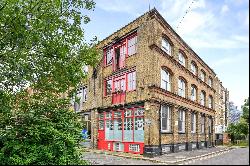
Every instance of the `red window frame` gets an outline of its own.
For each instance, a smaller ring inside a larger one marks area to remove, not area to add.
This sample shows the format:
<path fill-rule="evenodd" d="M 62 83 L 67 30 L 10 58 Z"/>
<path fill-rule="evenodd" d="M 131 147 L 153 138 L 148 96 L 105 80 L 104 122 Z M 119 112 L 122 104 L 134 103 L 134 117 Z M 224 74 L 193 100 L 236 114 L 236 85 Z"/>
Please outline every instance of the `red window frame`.
<path fill-rule="evenodd" d="M 112 65 L 113 71 L 116 71 L 117 69 L 117 67 L 115 63 L 116 61 L 115 49 L 118 48 L 122 47 L 123 45 L 125 48 L 124 57 L 119 60 L 119 69 L 124 68 L 125 66 L 125 62 L 126 58 L 131 56 L 137 53 L 138 39 L 136 39 L 136 43 L 131 47 L 135 47 L 135 52 L 133 54 L 129 55 L 128 54 L 128 41 L 133 38 L 136 37 L 138 38 L 137 33 L 138 32 L 135 32 L 125 38 L 121 41 L 110 46 L 105 48 L 103 51 L 104 54 L 103 63 L 105 67 Z M 107 50 L 109 49 L 113 49 L 112 58 L 112 60 L 110 64 L 107 64 Z"/>

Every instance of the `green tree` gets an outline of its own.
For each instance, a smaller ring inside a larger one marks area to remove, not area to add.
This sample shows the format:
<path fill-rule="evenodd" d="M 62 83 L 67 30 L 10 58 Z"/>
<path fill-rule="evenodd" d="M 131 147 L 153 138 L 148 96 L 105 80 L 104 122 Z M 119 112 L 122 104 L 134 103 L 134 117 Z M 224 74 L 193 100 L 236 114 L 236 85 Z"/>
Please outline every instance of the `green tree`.
<path fill-rule="evenodd" d="M 99 58 L 98 53 L 95 47 L 96 39 L 90 43 L 86 43 L 82 26 L 91 20 L 85 13 L 89 10 L 93 10 L 95 3 L 91 0 L 0 0 L 0 122 L 0 164 L 84 164 L 80 159 L 80 154 L 78 146 L 81 139 L 81 131 L 82 127 L 76 114 L 69 110 L 69 101 L 74 92 L 86 75 L 82 70 L 83 65 L 95 65 Z M 32 94 L 27 92 L 27 87 L 31 87 L 36 93 Z M 62 99 L 62 94 L 66 94 Z"/>
<path fill-rule="evenodd" d="M 232 142 L 234 142 L 236 140 L 240 140 L 245 139 L 249 132 L 248 129 L 248 124 L 246 122 L 241 120 L 240 122 L 235 124 L 231 123 L 228 128 L 227 131 L 230 134 Z"/>
<path fill-rule="evenodd" d="M 242 107 L 243 113 L 242 118 L 246 120 L 245 121 L 249 124 L 249 97 L 246 99 L 245 99 L 244 103 L 245 102 L 243 106 Z"/>

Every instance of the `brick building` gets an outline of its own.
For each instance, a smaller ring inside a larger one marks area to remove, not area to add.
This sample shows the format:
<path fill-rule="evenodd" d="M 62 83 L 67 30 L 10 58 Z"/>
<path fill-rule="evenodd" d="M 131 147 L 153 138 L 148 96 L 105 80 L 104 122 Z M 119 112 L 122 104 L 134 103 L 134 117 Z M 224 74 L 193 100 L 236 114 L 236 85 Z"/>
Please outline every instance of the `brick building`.
<path fill-rule="evenodd" d="M 226 131 L 229 124 L 230 117 L 229 110 L 229 91 L 223 86 L 221 81 L 216 76 L 215 83 L 215 88 L 216 92 L 215 99 L 215 108 L 216 112 L 215 117 L 215 139 L 216 145 L 220 145 L 221 144 L 226 143 L 229 141 L 225 138 L 227 138 L 227 134 Z"/>
<path fill-rule="evenodd" d="M 155 156 L 156 155 L 213 146 L 215 138 L 214 128 L 215 120 L 215 109 L 214 105 L 216 98 L 215 81 L 216 75 L 212 69 L 191 49 L 163 18 L 156 9 L 153 9 L 131 22 L 100 42 L 98 46 L 102 53 L 103 57 L 100 63 L 94 68 L 88 67 L 88 77 L 81 91 L 83 93 L 87 93 L 87 99 L 85 98 L 79 111 L 85 119 L 91 122 L 91 142 L 93 148 L 115 151 L 121 151 Z"/>

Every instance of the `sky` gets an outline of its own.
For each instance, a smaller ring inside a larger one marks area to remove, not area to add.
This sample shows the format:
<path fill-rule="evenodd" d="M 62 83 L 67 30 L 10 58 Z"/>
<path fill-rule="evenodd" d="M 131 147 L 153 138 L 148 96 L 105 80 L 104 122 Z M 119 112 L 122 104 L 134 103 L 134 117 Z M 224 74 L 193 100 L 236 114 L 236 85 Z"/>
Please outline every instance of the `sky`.
<path fill-rule="evenodd" d="M 229 101 L 233 102 L 240 108 L 246 98 L 249 97 L 249 0 L 94 0 L 96 4 L 94 11 L 84 11 L 83 14 L 87 14 L 91 20 L 88 24 L 81 25 L 85 32 L 85 37 L 86 41 L 90 41 L 95 35 L 99 41 L 103 39 L 143 14 L 149 10 L 149 3 L 151 10 L 154 6 L 171 26 L 184 40 L 215 72 L 222 82 L 223 86 L 229 90 Z"/>

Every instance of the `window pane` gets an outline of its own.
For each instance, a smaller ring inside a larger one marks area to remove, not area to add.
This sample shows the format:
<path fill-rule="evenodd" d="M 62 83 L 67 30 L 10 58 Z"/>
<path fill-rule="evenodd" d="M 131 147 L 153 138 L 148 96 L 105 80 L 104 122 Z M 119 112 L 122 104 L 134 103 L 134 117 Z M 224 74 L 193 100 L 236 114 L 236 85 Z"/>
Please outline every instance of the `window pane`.
<path fill-rule="evenodd" d="M 107 80 L 106 83 L 106 95 L 110 95 L 112 91 L 112 87 L 111 83 L 112 85 L 112 80 Z"/>

